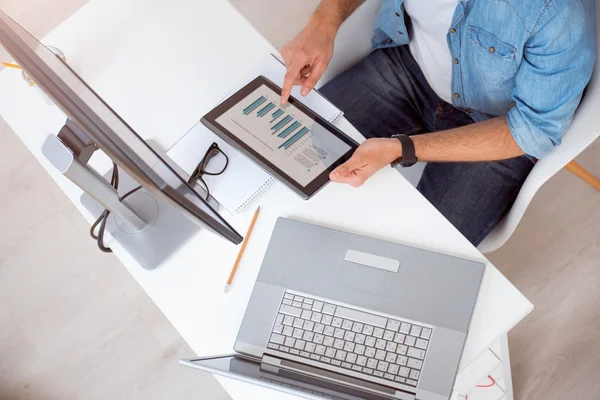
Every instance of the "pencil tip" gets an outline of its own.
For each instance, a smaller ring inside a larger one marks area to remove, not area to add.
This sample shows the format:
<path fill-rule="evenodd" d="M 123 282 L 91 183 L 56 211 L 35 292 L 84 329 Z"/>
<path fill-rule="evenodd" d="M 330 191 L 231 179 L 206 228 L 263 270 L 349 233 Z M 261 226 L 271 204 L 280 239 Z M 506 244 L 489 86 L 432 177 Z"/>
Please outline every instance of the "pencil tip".
<path fill-rule="evenodd" d="M 230 288 L 230 286 L 231 285 L 227 284 L 224 289 L 224 293 L 228 293 Z"/>

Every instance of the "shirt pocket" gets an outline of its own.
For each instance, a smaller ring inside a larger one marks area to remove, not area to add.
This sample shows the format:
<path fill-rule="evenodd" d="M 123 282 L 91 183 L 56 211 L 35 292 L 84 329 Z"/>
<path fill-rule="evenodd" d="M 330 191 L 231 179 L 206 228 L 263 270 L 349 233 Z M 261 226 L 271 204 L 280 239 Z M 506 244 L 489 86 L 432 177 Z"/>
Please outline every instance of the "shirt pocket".
<path fill-rule="evenodd" d="M 480 28 L 469 26 L 469 31 L 472 61 L 481 78 L 488 84 L 493 87 L 499 87 L 514 79 L 518 69 L 516 61 L 516 48 L 500 40 L 494 35 Z"/>

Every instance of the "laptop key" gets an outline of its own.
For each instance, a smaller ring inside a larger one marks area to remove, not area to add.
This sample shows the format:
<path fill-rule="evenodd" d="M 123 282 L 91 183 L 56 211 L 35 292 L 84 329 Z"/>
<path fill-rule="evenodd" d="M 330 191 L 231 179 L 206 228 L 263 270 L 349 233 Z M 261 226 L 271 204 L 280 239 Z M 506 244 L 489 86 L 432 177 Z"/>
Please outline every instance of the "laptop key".
<path fill-rule="evenodd" d="M 355 335 L 354 342 L 361 345 L 365 343 L 366 337 L 364 334 L 360 334 L 360 333 Z"/>
<path fill-rule="evenodd" d="M 375 346 L 378 349 L 385 349 L 387 344 L 385 340 L 381 339 L 377 339 Z"/>
<path fill-rule="evenodd" d="M 386 329 L 396 332 L 398 332 L 400 326 L 400 322 L 395 320 L 389 319 L 387 324 Z"/>
<path fill-rule="evenodd" d="M 380 371 L 376 371 L 378 370 L 374 371 L 373 370 L 373 374 L 374 376 L 383 377 L 384 375 L 384 373 Z"/>
<path fill-rule="evenodd" d="M 287 293 L 284 294 L 284 298 L 293 300 L 294 299 L 294 295 L 290 293 L 285 292 Z"/>
<path fill-rule="evenodd" d="M 376 359 L 370 358 L 369 358 L 367 362 L 367 367 L 373 369 L 377 367 L 378 361 Z"/>
<path fill-rule="evenodd" d="M 321 334 L 314 334 L 313 340 L 312 341 L 317 344 L 322 344 L 324 340 L 324 336 Z"/>
<path fill-rule="evenodd" d="M 322 334 L 324 331 L 325 326 L 323 325 L 324 324 L 316 323 L 313 329 L 313 333 L 314 332 L 318 334 Z"/>
<path fill-rule="evenodd" d="M 296 340 L 296 344 L 295 342 L 294 347 L 295 348 L 299 350 L 304 350 L 304 345 L 305 347 L 306 342 L 302 340 Z"/>
<path fill-rule="evenodd" d="M 422 334 L 421 333 L 422 328 L 419 326 L 413 325 L 410 334 L 413 336 L 418 337 Z"/>
<path fill-rule="evenodd" d="M 334 357 L 336 353 L 336 349 L 329 347 L 326 350 L 325 355 L 330 358 Z"/>
<path fill-rule="evenodd" d="M 306 343 L 305 347 L 305 351 L 309 352 L 310 353 L 314 352 L 315 348 L 316 348 L 316 344 L 314 343 Z"/>
<path fill-rule="evenodd" d="M 384 377 L 389 380 L 394 380 L 394 375 L 387 373 L 386 374 L 385 372 Z"/>
<path fill-rule="evenodd" d="M 407 334 L 411 333 L 410 332 L 411 325 L 408 323 L 403 322 L 400 327 L 400 333 Z"/>
<path fill-rule="evenodd" d="M 302 339 L 308 342 L 312 342 L 315 334 L 314 333 L 309 331 L 305 331 Z"/>
<path fill-rule="evenodd" d="M 395 381 L 402 383 L 405 383 L 405 378 L 399 377 L 401 376 L 396 376 L 395 379 Z"/>
<path fill-rule="evenodd" d="M 341 328 L 336 328 L 333 335 L 335 338 L 342 339 L 344 336 L 345 335 L 345 331 Z"/>
<path fill-rule="evenodd" d="M 411 379 L 418 380 L 420 375 L 420 372 L 416 370 L 411 370 L 409 376 Z"/>
<path fill-rule="evenodd" d="M 283 332 L 284 326 L 281 324 L 276 324 L 273 329 L 273 332 L 280 334 Z"/>
<path fill-rule="evenodd" d="M 293 324 L 294 327 L 297 328 L 302 328 L 304 325 L 304 321 L 300 318 L 295 318 Z"/>
<path fill-rule="evenodd" d="M 361 333 L 363 329 L 364 325 L 363 324 L 358 322 L 354 322 L 352 329 L 353 332 L 357 333 Z"/>
<path fill-rule="evenodd" d="M 352 370 L 359 372 L 362 372 L 362 367 L 357 365 L 352 365 Z"/>
<path fill-rule="evenodd" d="M 284 346 L 279 346 L 279 351 L 285 352 L 289 352 L 290 349 L 288 347 Z"/>
<path fill-rule="evenodd" d="M 373 332 L 373 336 L 375 336 L 377 338 L 382 338 L 383 336 L 384 330 L 382 328 L 376 327 L 375 327 Z"/>
<path fill-rule="evenodd" d="M 397 355 L 393 353 L 389 352 L 391 353 L 388 353 L 385 359 L 385 361 L 392 363 L 396 362 Z"/>
<path fill-rule="evenodd" d="M 349 320 L 343 320 L 342 324 L 342 328 L 346 330 L 351 330 L 353 326 L 353 321 Z"/>
<path fill-rule="evenodd" d="M 398 356 L 397 359 L 396 363 L 402 366 L 406 366 L 408 361 L 408 357 L 404 356 Z"/>
<path fill-rule="evenodd" d="M 286 337 L 284 345 L 291 348 L 292 347 L 294 346 L 295 342 L 296 339 L 292 337 Z"/>
<path fill-rule="evenodd" d="M 343 349 L 345 342 L 341 339 L 335 339 L 333 346 L 334 348 L 339 349 Z"/>
<path fill-rule="evenodd" d="M 332 359 L 331 362 L 331 364 L 338 366 L 341 366 L 341 362 L 340 360 Z"/>
<path fill-rule="evenodd" d="M 336 307 L 336 306 L 329 304 L 324 304 L 322 311 L 324 314 L 328 314 L 332 315 L 335 313 Z"/>
<path fill-rule="evenodd" d="M 319 355 L 324 355 L 326 350 L 326 346 L 321 345 L 317 345 L 315 348 L 315 353 Z"/>
<path fill-rule="evenodd" d="M 396 353 L 397 353 L 401 355 L 406 355 L 408 350 L 408 347 L 405 345 L 398 345 L 397 350 L 396 348 Z"/>
<path fill-rule="evenodd" d="M 375 349 L 371 347 L 367 347 L 364 354 L 368 357 L 372 357 L 374 356 L 376 351 Z"/>
<path fill-rule="evenodd" d="M 346 361 L 353 364 L 356 362 L 357 356 L 356 354 L 352 353 L 348 353 L 346 357 Z"/>
<path fill-rule="evenodd" d="M 344 336 L 344 340 L 349 341 L 353 341 L 355 337 L 356 333 L 351 331 L 346 331 Z"/>
<path fill-rule="evenodd" d="M 409 348 L 407 355 L 410 357 L 416 358 L 422 360 L 424 359 L 425 355 L 425 351 L 420 349 L 414 348 Z"/>
<path fill-rule="evenodd" d="M 317 312 L 319 313 L 322 311 L 324 303 L 320 301 L 314 301 L 312 308 L 312 310 Z"/>
<path fill-rule="evenodd" d="M 306 330 L 312 331 L 315 323 L 311 321 L 304 321 L 303 329 Z"/>
<path fill-rule="evenodd" d="M 431 336 L 432 330 L 428 328 L 423 328 L 421 333 L 421 337 L 424 339 L 429 340 Z"/>
<path fill-rule="evenodd" d="M 331 315 L 327 315 L 325 314 L 322 316 L 321 323 L 327 325 L 331 325 L 333 317 Z"/>
<path fill-rule="evenodd" d="M 271 336 L 271 337 L 270 341 L 276 344 L 284 344 L 286 338 L 285 337 L 285 336 L 275 333 L 274 332 Z"/>
<path fill-rule="evenodd" d="M 337 328 L 340 328 L 342 326 L 343 320 L 342 318 L 334 317 L 331 325 Z"/>
<path fill-rule="evenodd" d="M 356 346 L 355 344 L 354 352 L 359 355 L 363 355 L 365 351 L 366 347 L 363 345 L 357 344 Z"/>
<path fill-rule="evenodd" d="M 288 299 L 283 299 L 282 303 L 286 305 L 290 305 L 291 307 L 292 303 L 292 300 Z"/>
<path fill-rule="evenodd" d="M 297 349 L 292 348 L 292 350 L 291 348 L 289 352 L 290 354 L 299 355 L 300 353 L 301 352 Z"/>
<path fill-rule="evenodd" d="M 348 353 L 342 350 L 337 350 L 337 352 L 335 356 L 335 359 L 342 361 L 345 361 L 347 354 Z"/>
<path fill-rule="evenodd" d="M 303 336 L 303 330 L 296 328 L 293 333 L 292 336 L 297 339 L 301 339 Z"/>
<path fill-rule="evenodd" d="M 384 360 L 386 355 L 386 352 L 383 350 L 377 350 L 375 354 L 375 358 L 378 360 Z"/>
<path fill-rule="evenodd" d="M 300 354 L 300 356 L 307 358 L 311 357 L 310 356 L 310 353 L 309 353 L 305 351 L 301 351 Z"/>
<path fill-rule="evenodd" d="M 331 363 L 331 359 L 328 357 L 321 356 L 320 361 L 323 362 L 327 363 Z"/>
<path fill-rule="evenodd" d="M 312 311 L 304 309 L 301 314 L 301 318 L 305 320 L 310 320 L 312 316 Z"/>
<path fill-rule="evenodd" d="M 324 334 L 327 336 L 333 336 L 334 333 L 336 329 L 331 326 L 326 326 L 324 329 Z"/>
<path fill-rule="evenodd" d="M 286 315 L 283 320 L 283 325 L 287 325 L 289 326 L 293 324 L 294 318 L 294 317 L 290 315 Z"/>
<path fill-rule="evenodd" d="M 385 372 L 387 371 L 389 364 L 388 362 L 383 361 L 379 361 L 378 365 L 377 366 L 377 370 Z"/>
<path fill-rule="evenodd" d="M 401 376 L 406 378 L 409 377 L 410 369 L 406 367 L 401 367 L 398 374 Z"/>
<path fill-rule="evenodd" d="M 353 352 L 355 347 L 355 344 L 351 342 L 346 342 L 344 346 L 344 350 L 348 352 Z"/>
<path fill-rule="evenodd" d="M 407 366 L 411 368 L 421 370 L 422 366 L 422 361 L 417 359 L 409 358 L 408 361 Z"/>
<path fill-rule="evenodd" d="M 305 302 L 305 303 L 302 304 L 302 309 L 305 310 L 309 310 L 309 312 L 312 308 L 312 305 Z"/>
<path fill-rule="evenodd" d="M 322 314 L 318 312 L 312 312 L 311 321 L 318 323 L 320 323 L 321 322 Z"/>
<path fill-rule="evenodd" d="M 406 384 L 408 385 L 415 386 L 416 388 L 417 384 L 417 381 L 416 381 L 410 379 L 406 379 Z"/>
<path fill-rule="evenodd" d="M 389 330 L 386 330 L 383 337 L 385 340 L 390 341 L 394 339 L 394 332 Z"/>
<path fill-rule="evenodd" d="M 279 346 L 275 344 L 271 343 L 268 343 L 267 348 L 277 350 L 279 349 Z"/>
<path fill-rule="evenodd" d="M 388 373 L 396 375 L 398 372 L 400 367 L 396 364 L 390 364 L 389 368 L 388 369 Z"/>
<path fill-rule="evenodd" d="M 370 347 L 374 347 L 375 345 L 376 340 L 375 338 L 371 336 L 367 336 L 365 341 L 365 345 Z"/>
<path fill-rule="evenodd" d="M 372 335 L 373 333 L 374 327 L 369 325 L 365 325 L 362 333 L 368 336 Z"/>
<path fill-rule="evenodd" d="M 292 302 L 293 307 L 300 308 L 301 310 L 302 304 L 302 303 L 298 301 L 293 301 L 293 304 Z"/>
<path fill-rule="evenodd" d="M 394 342 L 400 344 L 404 343 L 405 337 L 405 335 L 400 333 L 396 333 L 394 338 Z"/>
<path fill-rule="evenodd" d="M 320 356 L 316 354 L 310 354 L 310 359 L 317 360 L 315 361 L 320 361 Z"/>
<path fill-rule="evenodd" d="M 389 352 L 395 352 L 397 348 L 397 344 L 393 342 L 388 342 L 386 346 L 385 350 Z"/>
<path fill-rule="evenodd" d="M 366 374 L 370 374 L 369 375 L 373 374 L 373 370 L 369 368 L 363 368 L 363 371 L 362 372 Z"/>
<path fill-rule="evenodd" d="M 367 362 L 367 357 L 363 356 L 358 356 L 356 362 L 357 364 L 361 366 L 365 366 Z"/>
<path fill-rule="evenodd" d="M 416 338 L 411 336 L 407 336 L 405 340 L 405 345 L 412 347 L 414 347 L 416 342 Z"/>
<path fill-rule="evenodd" d="M 423 349 L 423 350 L 427 349 L 428 343 L 428 341 L 423 339 L 417 339 L 416 342 L 415 346 L 418 348 Z"/>
<path fill-rule="evenodd" d="M 341 366 L 344 368 L 349 369 L 353 368 L 352 367 L 352 365 L 351 364 L 346 362 L 342 362 Z"/>
<path fill-rule="evenodd" d="M 329 347 L 333 346 L 334 341 L 335 340 L 331 337 L 328 336 L 324 338 L 323 343 L 324 345 Z"/>
<path fill-rule="evenodd" d="M 286 336 L 291 336 L 293 333 L 293 328 L 290 326 L 284 326 L 284 328 L 282 334 Z"/>

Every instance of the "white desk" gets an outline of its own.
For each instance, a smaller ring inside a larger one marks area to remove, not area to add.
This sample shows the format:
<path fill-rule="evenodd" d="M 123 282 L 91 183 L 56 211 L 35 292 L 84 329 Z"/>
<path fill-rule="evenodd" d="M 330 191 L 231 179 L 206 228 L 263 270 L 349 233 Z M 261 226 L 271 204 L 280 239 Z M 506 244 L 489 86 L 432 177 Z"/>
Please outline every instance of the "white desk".
<path fill-rule="evenodd" d="M 461 369 L 474 369 L 483 354 L 500 339 L 506 348 L 494 350 L 504 362 L 507 398 L 512 398 L 505 333 L 532 310 L 533 305 L 400 175 L 391 169 L 384 169 L 360 189 L 331 184 L 309 202 L 302 201 L 281 185 L 274 185 L 258 202 L 263 208 L 229 295 L 223 295 L 223 286 L 237 252 L 234 246 L 205 231 L 200 231 L 162 266 L 154 271 L 142 270 L 133 258 L 116 244 L 112 245 L 116 255 L 198 355 L 210 355 L 230 352 L 276 218 L 284 216 L 487 262 L 487 267 L 461 364 Z M 66 55 L 71 66 L 143 137 L 165 151 L 193 126 L 203 114 L 228 92 L 231 84 L 249 68 L 274 49 L 225 0 L 201 1 L 93 0 L 43 40 L 44 44 L 58 46 Z M 57 133 L 64 122 L 65 116 L 55 107 L 47 105 L 37 91 L 26 86 L 14 70 L 0 72 L 0 93 L 11 93 L 0 97 L 0 113 L 38 160 L 89 221 L 91 217 L 79 203 L 81 191 L 57 172 L 41 154 L 41 145 L 47 133 Z M 242 383 L 220 378 L 221 383 L 233 398 L 283 399 L 289 396 Z M 237 216 L 223 215 L 241 232 L 245 232 L 252 214 L 248 212 Z M 361 136 L 345 119 L 337 125 L 358 140 Z M 477 370 L 484 377 L 490 371 Z"/>

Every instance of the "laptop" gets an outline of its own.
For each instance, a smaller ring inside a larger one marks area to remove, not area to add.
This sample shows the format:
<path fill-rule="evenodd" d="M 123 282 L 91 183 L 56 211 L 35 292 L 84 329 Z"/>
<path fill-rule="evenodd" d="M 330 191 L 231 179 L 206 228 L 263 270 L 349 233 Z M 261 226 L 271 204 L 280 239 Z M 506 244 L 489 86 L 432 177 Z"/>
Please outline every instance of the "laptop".
<path fill-rule="evenodd" d="M 234 346 L 235 354 L 180 361 L 183 365 L 313 399 L 371 399 L 444 400 L 450 398 L 484 271 L 484 264 L 394 243 L 330 229 L 279 217 L 276 224 Z"/>

